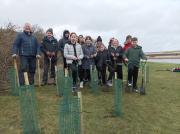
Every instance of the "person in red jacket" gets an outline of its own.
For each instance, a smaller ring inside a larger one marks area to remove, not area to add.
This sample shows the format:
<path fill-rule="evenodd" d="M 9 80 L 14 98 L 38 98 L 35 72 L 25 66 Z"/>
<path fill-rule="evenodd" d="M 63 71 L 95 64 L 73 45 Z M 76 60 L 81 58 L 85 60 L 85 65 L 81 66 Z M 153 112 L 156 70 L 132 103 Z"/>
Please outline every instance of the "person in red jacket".
<path fill-rule="evenodd" d="M 132 36 L 130 35 L 129 34 L 126 38 L 126 40 L 124 44 L 123 50 L 126 51 L 128 50 L 128 48 L 132 47 L 132 43 L 131 39 L 132 41 Z"/>

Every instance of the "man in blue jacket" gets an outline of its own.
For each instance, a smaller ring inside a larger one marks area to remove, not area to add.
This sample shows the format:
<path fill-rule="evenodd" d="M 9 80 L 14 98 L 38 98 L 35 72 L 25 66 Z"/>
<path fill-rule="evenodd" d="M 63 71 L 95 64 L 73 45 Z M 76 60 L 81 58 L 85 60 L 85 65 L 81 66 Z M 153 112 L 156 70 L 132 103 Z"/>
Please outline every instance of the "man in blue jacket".
<path fill-rule="evenodd" d="M 36 67 L 36 58 L 40 58 L 40 54 L 39 45 L 37 39 L 32 34 L 32 29 L 31 24 L 27 23 L 24 26 L 23 32 L 19 33 L 16 38 L 13 44 L 13 53 L 12 57 L 15 58 L 17 58 L 18 54 L 20 58 L 20 62 L 19 79 L 20 85 L 24 85 L 24 72 L 26 72 L 28 73 L 29 81 L 30 85 L 34 84 L 34 78 Z"/>

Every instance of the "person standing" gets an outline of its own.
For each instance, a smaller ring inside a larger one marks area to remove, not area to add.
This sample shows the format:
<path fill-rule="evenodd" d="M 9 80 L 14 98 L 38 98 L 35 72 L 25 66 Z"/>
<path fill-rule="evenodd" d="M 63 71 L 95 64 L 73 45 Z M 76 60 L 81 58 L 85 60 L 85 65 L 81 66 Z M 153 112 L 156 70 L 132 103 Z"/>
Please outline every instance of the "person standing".
<path fill-rule="evenodd" d="M 64 52 L 64 56 L 66 59 L 67 65 L 68 63 L 68 68 L 70 69 L 72 73 L 73 83 L 72 88 L 73 92 L 77 92 L 77 87 L 78 71 L 79 65 L 83 64 L 82 63 L 81 59 L 82 60 L 84 56 L 82 48 L 82 46 L 78 43 L 76 42 L 78 41 L 77 34 L 73 32 L 73 33 L 70 34 L 70 42 L 66 44 L 65 43 Z"/>
<path fill-rule="evenodd" d="M 130 35 L 129 34 L 126 38 L 126 40 L 124 44 L 123 50 L 126 51 L 130 48 L 132 47 L 132 36 Z"/>
<path fill-rule="evenodd" d="M 40 48 L 44 55 L 44 70 L 42 83 L 41 85 L 43 86 L 47 84 L 48 78 L 48 71 L 50 67 L 51 69 L 51 75 L 50 77 L 54 79 L 54 84 L 55 82 L 55 66 L 57 63 L 57 59 L 58 47 L 58 43 L 57 39 L 53 36 L 53 30 L 54 29 L 50 28 L 46 31 L 46 35 L 42 41 L 41 46 Z"/>
<path fill-rule="evenodd" d="M 112 42 L 112 44 L 113 45 L 109 46 L 108 50 L 110 55 L 111 63 L 113 64 L 109 65 L 109 69 L 108 67 L 110 73 L 109 76 L 107 84 L 110 86 L 112 86 L 112 79 L 114 76 L 114 72 L 117 72 L 117 78 L 121 80 L 122 80 L 123 76 L 122 66 L 123 60 L 123 56 L 124 52 L 122 47 L 120 45 L 118 40 L 117 39 L 113 39 Z"/>
<path fill-rule="evenodd" d="M 66 60 L 64 56 L 64 50 L 65 44 L 69 43 L 69 34 L 70 34 L 69 30 L 64 30 L 63 35 L 63 36 L 59 41 L 59 49 L 61 53 L 61 54 L 63 57 L 63 61 L 64 69 L 68 67 L 67 66 Z"/>
<path fill-rule="evenodd" d="M 139 91 L 137 89 L 137 83 L 138 75 L 140 60 L 141 59 L 147 60 L 147 59 L 143 51 L 141 46 L 138 45 L 138 38 L 134 37 L 132 39 L 132 47 L 127 50 L 124 55 L 124 58 L 127 63 L 128 61 L 128 86 L 133 86 L 133 91 L 137 91 L 135 92 Z"/>
<path fill-rule="evenodd" d="M 19 81 L 21 86 L 25 84 L 24 77 L 24 72 L 27 72 L 28 74 L 29 80 L 29 84 L 32 85 L 34 84 L 34 78 L 36 67 L 36 58 L 40 58 L 40 51 L 38 42 L 36 37 L 34 35 L 33 37 L 32 27 L 30 23 L 25 23 L 23 30 L 23 32 L 19 33 L 18 34 L 13 44 L 13 48 L 12 48 L 13 53 L 12 57 L 14 58 L 18 58 L 16 57 L 19 56 L 20 60 Z"/>
<path fill-rule="evenodd" d="M 91 67 L 91 65 L 93 69 L 95 65 L 95 58 L 97 54 L 96 49 L 96 48 L 92 43 L 92 38 L 90 36 L 86 36 L 85 41 L 85 45 L 81 48 L 83 48 L 84 57 L 82 61 L 82 66 L 84 74 L 84 81 L 86 82 L 91 80 L 90 71 Z M 83 88 L 83 82 L 80 83 L 80 88 Z"/>

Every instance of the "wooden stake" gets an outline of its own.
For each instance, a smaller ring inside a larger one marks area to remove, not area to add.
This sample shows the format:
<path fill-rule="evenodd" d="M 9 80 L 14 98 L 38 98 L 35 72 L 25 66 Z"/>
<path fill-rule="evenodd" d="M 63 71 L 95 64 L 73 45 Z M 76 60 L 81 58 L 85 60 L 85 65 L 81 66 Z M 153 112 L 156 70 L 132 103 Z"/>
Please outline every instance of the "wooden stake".
<path fill-rule="evenodd" d="M 117 72 L 115 72 L 115 79 L 117 79 Z"/>
<path fill-rule="evenodd" d="M 24 75 L 25 85 L 29 85 L 28 73 L 26 72 L 24 72 Z"/>
<path fill-rule="evenodd" d="M 37 63 L 38 71 L 38 82 L 39 88 L 41 85 L 41 78 L 40 65 L 40 61 L 41 60 L 37 59 Z"/>
<path fill-rule="evenodd" d="M 81 120 L 81 130 L 82 134 L 84 134 L 83 123 L 83 117 L 82 104 L 83 104 L 82 101 L 82 96 L 81 92 L 78 92 L 78 97 L 80 101 L 80 106 Z"/>
<path fill-rule="evenodd" d="M 15 58 L 14 59 L 14 66 L 16 74 L 17 83 L 18 87 L 20 86 L 19 81 L 19 75 L 18 71 L 17 62 Z"/>
<path fill-rule="evenodd" d="M 68 70 L 69 69 L 65 68 L 65 77 L 68 77 Z"/>
<path fill-rule="evenodd" d="M 57 95 L 59 95 L 59 90 L 57 78 L 58 77 L 57 74 L 57 66 L 55 64 L 55 79 L 56 83 Z"/>

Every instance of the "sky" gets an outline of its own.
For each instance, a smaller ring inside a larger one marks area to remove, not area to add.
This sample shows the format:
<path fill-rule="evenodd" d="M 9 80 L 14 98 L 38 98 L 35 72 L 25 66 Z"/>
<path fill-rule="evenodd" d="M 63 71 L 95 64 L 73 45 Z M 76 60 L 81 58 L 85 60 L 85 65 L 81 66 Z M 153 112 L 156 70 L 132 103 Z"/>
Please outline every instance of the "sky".
<path fill-rule="evenodd" d="M 4 26 L 9 22 L 11 22 L 22 27 L 25 22 L 29 22 L 34 25 L 37 24 L 46 30 L 51 27 L 54 31 L 55 36 L 57 39 L 61 38 L 63 30 L 67 29 L 78 34 L 89 35 L 96 39 L 99 34 L 102 38 L 105 45 L 107 46 L 110 38 L 113 37 L 117 38 L 122 46 L 123 46 L 126 36 L 130 34 L 134 37 L 138 37 L 139 43 L 143 48 L 144 52 L 153 52 L 175 50 L 180 50 L 180 19 L 179 15 L 180 11 L 180 0 L 75 0 L 8 0 L 0 0 L 0 26 Z"/>

